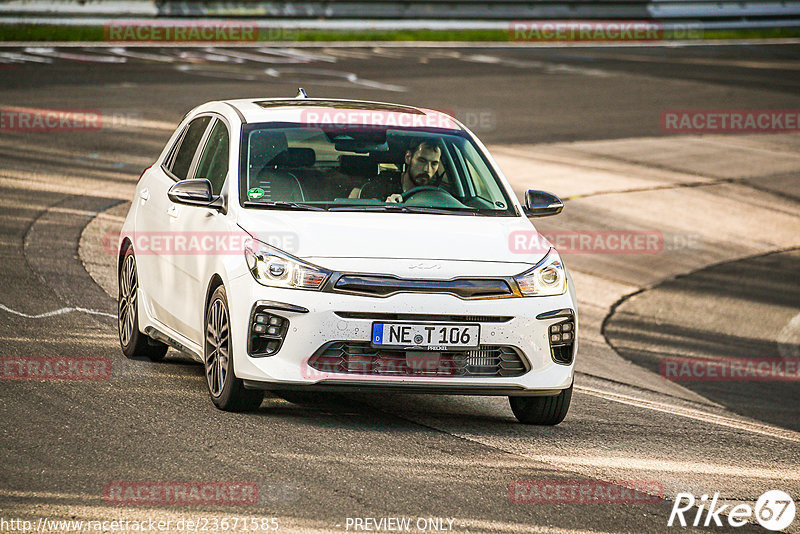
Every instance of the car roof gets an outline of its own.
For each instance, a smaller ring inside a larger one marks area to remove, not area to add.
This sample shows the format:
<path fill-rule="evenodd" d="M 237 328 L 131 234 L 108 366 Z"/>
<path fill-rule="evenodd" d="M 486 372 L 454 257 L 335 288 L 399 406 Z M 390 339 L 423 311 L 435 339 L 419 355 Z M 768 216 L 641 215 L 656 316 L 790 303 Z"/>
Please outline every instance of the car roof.
<path fill-rule="evenodd" d="M 366 125 L 373 126 L 423 127 L 463 130 L 462 125 L 448 113 L 436 110 L 391 103 L 342 99 L 320 98 L 248 98 L 223 101 L 236 109 L 244 123 L 278 122 L 306 124 Z"/>

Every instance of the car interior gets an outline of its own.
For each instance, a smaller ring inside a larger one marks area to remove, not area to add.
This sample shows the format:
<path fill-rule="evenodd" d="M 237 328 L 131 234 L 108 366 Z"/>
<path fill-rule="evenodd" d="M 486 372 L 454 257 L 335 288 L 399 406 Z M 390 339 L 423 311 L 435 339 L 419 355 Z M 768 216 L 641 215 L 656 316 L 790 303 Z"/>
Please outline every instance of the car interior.
<path fill-rule="evenodd" d="M 247 145 L 247 189 L 260 188 L 263 192 L 258 201 L 313 202 L 332 204 L 384 204 L 388 191 L 399 191 L 405 153 L 420 138 L 403 132 L 360 132 L 332 130 L 295 138 L 287 139 L 287 129 L 261 129 L 250 132 Z M 506 208 L 481 195 L 469 177 L 455 179 L 457 158 L 462 158 L 460 164 L 464 166 L 463 157 L 448 142 L 439 142 L 443 148 L 436 187 L 431 187 L 413 204 L 453 207 L 468 207 L 497 210 Z"/>

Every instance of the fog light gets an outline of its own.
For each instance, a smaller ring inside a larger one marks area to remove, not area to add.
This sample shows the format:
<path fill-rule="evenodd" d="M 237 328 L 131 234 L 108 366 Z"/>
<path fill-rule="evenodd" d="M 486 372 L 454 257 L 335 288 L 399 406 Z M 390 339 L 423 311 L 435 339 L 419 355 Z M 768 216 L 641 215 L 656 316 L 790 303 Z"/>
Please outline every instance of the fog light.
<path fill-rule="evenodd" d="M 574 315 L 561 314 L 547 317 L 547 319 L 559 321 L 555 324 L 551 324 L 548 328 L 551 356 L 556 363 L 565 364 L 571 364 L 574 357 L 574 345 L 576 336 Z"/>
<path fill-rule="evenodd" d="M 280 349 L 288 332 L 289 326 L 289 320 L 283 317 L 271 313 L 267 307 L 256 305 L 251 314 L 251 318 L 250 333 L 248 343 L 248 353 L 253 357 L 262 357 L 271 356 L 277 353 Z"/>

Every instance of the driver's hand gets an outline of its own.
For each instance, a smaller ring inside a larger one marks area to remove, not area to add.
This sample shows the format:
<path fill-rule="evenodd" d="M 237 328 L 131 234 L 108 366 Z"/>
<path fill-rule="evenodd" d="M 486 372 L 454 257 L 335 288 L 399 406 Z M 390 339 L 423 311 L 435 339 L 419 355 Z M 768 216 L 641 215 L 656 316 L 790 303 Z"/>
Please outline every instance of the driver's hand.
<path fill-rule="evenodd" d="M 399 203 L 403 202 L 403 198 L 401 194 L 392 194 L 384 201 L 388 203 L 390 202 L 393 203 Z"/>

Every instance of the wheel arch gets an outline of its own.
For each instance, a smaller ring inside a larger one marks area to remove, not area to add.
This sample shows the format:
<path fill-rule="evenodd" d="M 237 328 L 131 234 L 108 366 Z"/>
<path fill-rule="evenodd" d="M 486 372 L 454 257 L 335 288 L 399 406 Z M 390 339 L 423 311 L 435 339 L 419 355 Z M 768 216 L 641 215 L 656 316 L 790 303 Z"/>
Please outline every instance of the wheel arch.
<path fill-rule="evenodd" d="M 118 263 L 117 270 L 118 275 L 121 272 L 125 255 L 128 249 L 132 247 L 132 243 L 129 237 L 125 237 L 122 242 L 119 249 L 118 258 L 117 265 Z"/>
<path fill-rule="evenodd" d="M 208 307 L 210 303 L 210 300 L 214 292 L 219 286 L 223 286 L 224 284 L 222 277 L 216 272 L 210 279 L 208 284 L 204 301 L 203 316 L 205 321 L 208 311 Z"/>

